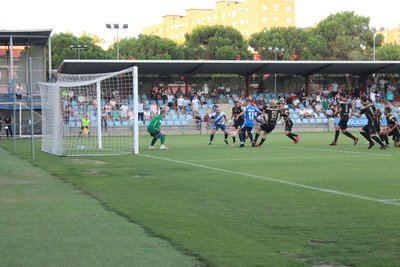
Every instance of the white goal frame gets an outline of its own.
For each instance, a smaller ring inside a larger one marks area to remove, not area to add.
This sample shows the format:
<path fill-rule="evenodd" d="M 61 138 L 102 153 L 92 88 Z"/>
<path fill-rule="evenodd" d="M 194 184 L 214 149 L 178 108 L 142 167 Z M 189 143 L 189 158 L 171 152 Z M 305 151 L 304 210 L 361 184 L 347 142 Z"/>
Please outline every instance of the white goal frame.
<path fill-rule="evenodd" d="M 126 74 L 131 75 L 132 79 L 131 84 L 132 84 L 133 106 L 133 123 L 126 128 L 133 130 L 131 153 L 135 154 L 139 154 L 139 133 L 138 110 L 139 103 L 138 86 L 138 69 L 136 66 L 118 72 L 101 74 L 81 75 L 61 75 L 56 83 L 39 83 L 41 94 L 42 114 L 43 118 L 42 127 L 42 151 L 48 153 L 61 156 L 87 156 L 127 154 L 126 151 L 122 152 L 104 150 L 102 119 L 102 87 L 101 82 L 111 78 Z M 63 119 L 63 103 L 61 94 L 63 89 L 81 87 L 90 86 L 96 89 L 96 116 L 97 118 L 95 127 L 93 127 L 95 134 L 97 150 L 69 153 L 64 144 L 65 125 Z"/>

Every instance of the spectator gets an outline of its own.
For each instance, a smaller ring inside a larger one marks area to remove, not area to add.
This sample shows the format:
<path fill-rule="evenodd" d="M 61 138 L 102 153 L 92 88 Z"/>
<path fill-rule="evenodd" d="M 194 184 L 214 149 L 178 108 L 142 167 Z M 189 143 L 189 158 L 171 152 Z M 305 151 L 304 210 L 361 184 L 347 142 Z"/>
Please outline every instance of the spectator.
<path fill-rule="evenodd" d="M 200 101 L 198 100 L 197 96 L 195 96 L 192 101 L 192 110 L 194 115 L 198 115 L 197 114 L 199 110 Z"/>
<path fill-rule="evenodd" d="M 153 100 L 151 105 L 150 108 L 150 117 L 151 119 L 155 117 L 155 116 L 159 114 L 159 108 L 155 101 Z"/>
<path fill-rule="evenodd" d="M 116 100 L 113 98 L 111 98 L 110 102 L 109 102 L 111 106 L 112 109 L 116 108 L 116 104 L 117 104 Z"/>
<path fill-rule="evenodd" d="M 314 117 L 315 115 L 314 111 L 311 105 L 307 105 L 309 106 L 305 109 L 305 116 L 309 118 L 310 117 Z"/>
<path fill-rule="evenodd" d="M 182 112 L 184 112 L 185 104 L 185 100 L 181 94 L 177 101 L 178 109 Z"/>
<path fill-rule="evenodd" d="M 7 137 L 8 139 L 10 135 L 12 137 L 13 137 L 12 126 L 12 119 L 8 113 L 4 119 L 5 130 Z"/>
<path fill-rule="evenodd" d="M 125 103 L 121 105 L 120 109 L 120 113 L 122 120 L 127 120 L 128 116 L 128 112 L 129 108 L 128 105 L 126 105 Z"/>
<path fill-rule="evenodd" d="M 175 98 L 173 94 L 170 92 L 167 94 L 167 103 L 168 107 L 172 108 L 174 105 Z"/>
<path fill-rule="evenodd" d="M 394 95 L 391 88 L 387 90 L 386 96 L 386 100 L 391 103 L 394 101 Z"/>
<path fill-rule="evenodd" d="M 376 97 L 375 90 L 371 90 L 370 95 L 370 97 L 369 97 L 374 104 L 376 100 Z"/>
<path fill-rule="evenodd" d="M 20 100 L 22 99 L 23 89 L 21 82 L 20 84 L 19 82 L 15 89 L 16 100 Z"/>
<path fill-rule="evenodd" d="M 339 86 L 338 85 L 335 80 L 332 84 L 332 97 L 335 97 L 337 95 Z"/>
<path fill-rule="evenodd" d="M 195 118 L 196 126 L 197 130 L 200 130 L 201 129 L 201 125 L 202 119 L 199 113 L 196 113 Z"/>
<path fill-rule="evenodd" d="M 326 111 L 328 108 L 329 110 L 329 102 L 327 98 L 324 98 L 323 102 L 322 103 L 322 109 Z"/>
<path fill-rule="evenodd" d="M 354 102 L 355 104 L 355 110 L 357 113 L 361 111 L 362 103 L 360 97 L 357 97 Z"/>
<path fill-rule="evenodd" d="M 144 115 L 144 103 L 142 99 L 139 103 L 138 108 L 138 120 L 143 122 L 143 124 L 145 124 Z"/>
<path fill-rule="evenodd" d="M 108 112 L 105 106 L 101 115 L 101 126 L 106 132 L 107 130 L 107 123 L 109 116 L 109 110 Z"/>

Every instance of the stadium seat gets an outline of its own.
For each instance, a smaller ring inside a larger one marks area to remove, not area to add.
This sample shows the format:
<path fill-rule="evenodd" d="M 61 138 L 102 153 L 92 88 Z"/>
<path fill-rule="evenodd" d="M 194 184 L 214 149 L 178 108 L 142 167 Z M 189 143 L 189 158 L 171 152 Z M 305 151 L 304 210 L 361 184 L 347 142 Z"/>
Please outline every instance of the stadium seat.
<path fill-rule="evenodd" d="M 303 124 L 308 124 L 309 122 L 310 121 L 306 118 L 303 118 L 302 120 Z"/>
<path fill-rule="evenodd" d="M 141 96 L 142 100 L 148 100 L 147 96 L 145 94 Z"/>
<path fill-rule="evenodd" d="M 326 118 L 325 114 L 321 113 L 319 114 L 319 118 Z"/>
<path fill-rule="evenodd" d="M 162 126 L 165 126 L 166 125 L 166 121 L 164 120 L 162 120 L 161 123 Z"/>
<path fill-rule="evenodd" d="M 192 120 L 193 118 L 193 116 L 189 114 L 186 116 L 187 121 L 188 120 Z"/>
<path fill-rule="evenodd" d="M 114 123 L 115 127 L 120 127 L 121 126 L 121 122 L 119 121 L 115 121 Z"/>
<path fill-rule="evenodd" d="M 322 121 L 322 123 L 327 124 L 329 120 L 327 118 L 323 118 Z"/>
<path fill-rule="evenodd" d="M 188 125 L 188 121 L 186 120 L 180 120 L 181 125 L 186 126 Z"/>
<path fill-rule="evenodd" d="M 298 119 L 299 117 L 300 116 L 296 113 L 292 113 L 291 116 L 292 119 Z"/>
<path fill-rule="evenodd" d="M 114 127 L 114 122 L 112 121 L 107 121 L 107 127 Z"/>
<path fill-rule="evenodd" d="M 166 125 L 168 126 L 172 126 L 173 125 L 173 121 L 171 120 L 166 120 Z"/>
<path fill-rule="evenodd" d="M 176 114 L 172 114 L 171 117 L 172 120 L 174 120 L 178 119 L 178 116 Z"/>
<path fill-rule="evenodd" d="M 233 99 L 229 98 L 228 100 L 228 104 L 233 105 L 234 103 Z"/>
<path fill-rule="evenodd" d="M 180 120 L 174 120 L 173 122 L 175 126 L 181 126 L 181 124 Z"/>
<path fill-rule="evenodd" d="M 295 120 L 295 123 L 298 124 L 303 124 L 302 120 L 299 118 Z"/>
<path fill-rule="evenodd" d="M 129 121 L 123 121 L 122 124 L 122 126 L 128 127 L 130 125 Z"/>

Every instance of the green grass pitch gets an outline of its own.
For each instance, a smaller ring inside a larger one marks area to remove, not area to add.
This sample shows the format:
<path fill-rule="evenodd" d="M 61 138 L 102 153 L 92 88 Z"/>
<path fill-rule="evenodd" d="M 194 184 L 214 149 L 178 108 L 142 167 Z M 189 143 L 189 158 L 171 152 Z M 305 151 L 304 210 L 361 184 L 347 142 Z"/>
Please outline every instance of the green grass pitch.
<path fill-rule="evenodd" d="M 208 146 L 208 136 L 167 136 L 166 145 L 170 147 L 169 151 L 148 150 L 150 137 L 141 137 L 141 156 L 134 155 L 82 158 L 57 157 L 38 152 L 34 164 L 60 177 L 82 191 L 95 197 L 110 209 L 142 226 L 155 236 L 164 238 L 186 253 L 196 257 L 207 265 L 224 266 L 299 266 L 322 265 L 369 266 L 396 266 L 400 261 L 400 149 L 391 147 L 387 150 L 380 150 L 378 145 L 368 151 L 362 138 L 357 146 L 353 146 L 352 141 L 341 134 L 337 147 L 327 146 L 332 140 L 334 133 L 308 133 L 302 135 L 302 141 L 295 146 L 284 134 L 271 134 L 262 148 L 238 148 L 224 145 L 222 135 L 217 135 L 212 146 Z M 28 160 L 30 154 L 28 139 L 17 142 L 17 154 Z M 12 142 L 0 142 L 9 149 Z"/>

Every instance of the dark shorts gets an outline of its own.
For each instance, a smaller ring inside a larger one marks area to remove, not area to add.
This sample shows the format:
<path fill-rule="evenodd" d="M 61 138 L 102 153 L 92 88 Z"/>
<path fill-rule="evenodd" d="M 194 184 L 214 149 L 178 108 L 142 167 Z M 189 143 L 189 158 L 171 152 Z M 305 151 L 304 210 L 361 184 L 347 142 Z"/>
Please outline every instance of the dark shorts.
<path fill-rule="evenodd" d="M 264 124 L 260 126 L 261 130 L 268 134 L 269 133 L 273 131 L 275 129 L 276 125 L 267 124 L 267 125 Z"/>
<path fill-rule="evenodd" d="M 250 132 L 251 132 L 253 128 L 254 127 L 250 126 L 242 125 L 240 129 L 241 129 L 241 132 L 247 132 L 245 131 Z"/>
<path fill-rule="evenodd" d="M 159 138 L 157 139 L 161 138 L 162 134 L 163 135 L 160 131 L 155 131 L 157 132 L 149 132 L 150 135 L 155 138 Z"/>
<path fill-rule="evenodd" d="M 390 136 L 392 136 L 394 142 L 400 142 L 400 130 L 398 129 L 396 129 L 392 131 L 389 135 Z"/>
<path fill-rule="evenodd" d="M 243 125 L 243 121 L 237 120 L 239 121 L 234 121 L 233 127 L 236 129 L 238 129 Z"/>
<path fill-rule="evenodd" d="M 363 131 L 370 134 L 371 135 L 375 135 L 377 133 L 376 126 L 373 124 L 368 124 L 363 127 L 362 128 Z"/>
<path fill-rule="evenodd" d="M 348 128 L 348 119 L 340 119 L 340 120 L 338 124 L 338 125 L 340 128 L 340 129 L 344 130 Z"/>
<path fill-rule="evenodd" d="M 227 130 L 226 129 L 226 126 L 224 125 L 213 125 L 212 128 L 212 130 L 218 131 L 216 130 L 221 129 L 223 131 Z"/>
<path fill-rule="evenodd" d="M 289 120 L 285 122 L 285 131 L 290 132 L 292 131 L 293 123 L 293 121 L 291 120 Z"/>

